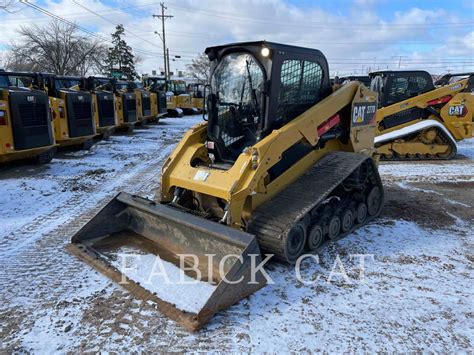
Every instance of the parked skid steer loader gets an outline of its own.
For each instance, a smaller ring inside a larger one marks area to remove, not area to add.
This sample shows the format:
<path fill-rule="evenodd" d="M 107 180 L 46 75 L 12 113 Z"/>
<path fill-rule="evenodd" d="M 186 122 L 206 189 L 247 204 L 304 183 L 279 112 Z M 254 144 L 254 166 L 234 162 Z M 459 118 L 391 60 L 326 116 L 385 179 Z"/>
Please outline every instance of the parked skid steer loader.
<path fill-rule="evenodd" d="M 130 132 L 134 129 L 135 125 L 138 121 L 137 102 L 136 95 L 130 87 L 128 82 L 121 80 L 111 79 L 113 84 L 114 91 L 116 99 L 116 109 L 118 117 L 118 129 Z"/>
<path fill-rule="evenodd" d="M 118 123 L 115 106 L 115 100 L 113 90 L 113 86 L 110 80 L 93 77 L 89 77 L 89 78 L 81 80 L 80 86 L 91 93 L 93 107 L 94 119 L 98 136 L 105 139 L 109 138 L 115 131 L 115 129 Z"/>
<path fill-rule="evenodd" d="M 210 93 L 207 102 L 209 120 L 189 130 L 162 167 L 161 192 L 157 192 L 159 203 L 122 192 L 73 237 L 68 249 L 140 297 L 157 302 L 159 310 L 190 330 L 199 329 L 216 313 L 258 290 L 266 284 L 266 277 L 258 267 L 262 259 L 261 253 L 272 254 L 276 260 L 292 264 L 304 253 L 317 253 L 328 241 L 342 238 L 379 215 L 383 200 L 383 189 L 374 157 L 373 139 L 375 134 L 376 94 L 356 81 L 333 92 L 330 86 L 328 64 L 323 54 L 317 50 L 259 41 L 207 48 L 206 52 L 213 65 Z M 160 270 L 177 270 L 196 283 L 192 285 L 173 282 L 153 283 L 142 274 L 157 256 L 166 261 Z M 120 263 L 124 254 L 136 255 L 135 261 Z"/>
<path fill-rule="evenodd" d="M 145 125 L 150 122 L 156 122 L 157 110 L 156 98 L 156 94 L 146 90 L 141 82 L 129 82 L 129 86 L 131 91 L 135 93 L 136 97 L 137 105 L 137 116 L 138 120 L 141 125 Z M 155 103 L 155 105 L 152 104 Z"/>
<path fill-rule="evenodd" d="M 199 110 L 194 106 L 191 94 L 187 90 L 186 82 L 183 80 L 169 80 L 168 85 L 168 90 L 174 93 L 172 97 L 175 103 L 175 106 L 181 109 L 185 115 L 194 115 L 199 113 Z"/>
<path fill-rule="evenodd" d="M 87 149 L 91 147 L 93 143 L 93 139 L 96 134 L 95 124 L 93 116 L 92 105 L 92 98 L 90 93 L 77 88 L 71 88 L 69 85 L 69 77 L 59 76 L 52 74 L 40 73 L 38 76 L 41 86 L 48 94 L 53 117 L 53 123 L 55 138 L 60 147 L 67 147 L 72 146 L 81 147 Z"/>
<path fill-rule="evenodd" d="M 145 89 L 151 93 L 156 95 L 156 98 L 152 97 L 151 101 L 157 113 L 156 117 L 158 119 L 165 116 L 167 113 L 167 103 L 166 86 L 166 82 L 164 78 L 152 77 L 144 77 L 142 81 Z"/>
<path fill-rule="evenodd" d="M 45 92 L 32 85 L 36 74 L 19 72 L 9 72 L 0 70 L 0 163 L 23 159 L 30 159 L 39 163 L 47 163 L 54 157 L 55 145 L 54 137 L 51 120 L 48 98 Z"/>
<path fill-rule="evenodd" d="M 376 147 L 383 160 L 451 159 L 455 156 L 457 151 L 456 142 L 472 137 L 472 119 L 474 111 L 474 74 L 459 81 L 435 87 L 430 74 L 425 71 L 382 71 L 371 73 L 371 89 L 378 92 L 379 107 L 377 113 L 377 131 L 375 141 Z"/>

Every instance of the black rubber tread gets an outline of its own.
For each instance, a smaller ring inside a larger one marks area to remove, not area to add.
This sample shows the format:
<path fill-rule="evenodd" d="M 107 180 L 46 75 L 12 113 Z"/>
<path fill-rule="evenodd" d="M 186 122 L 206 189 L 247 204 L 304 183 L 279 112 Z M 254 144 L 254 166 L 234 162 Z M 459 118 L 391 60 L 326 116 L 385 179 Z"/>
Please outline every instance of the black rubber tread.
<path fill-rule="evenodd" d="M 52 149 L 40 154 L 32 159 L 32 162 L 36 164 L 46 164 L 52 161 L 53 158 L 56 153 L 57 149 L 56 148 L 52 148 Z"/>
<path fill-rule="evenodd" d="M 445 132 L 435 127 L 436 130 L 439 137 L 440 137 L 444 144 L 448 144 L 450 146 L 451 152 L 447 157 L 441 157 L 436 155 L 433 157 L 426 155 L 418 153 L 413 153 L 415 156 L 412 158 L 402 156 L 398 156 L 395 152 L 391 158 L 387 157 L 382 154 L 381 159 L 379 160 L 386 161 L 411 161 L 434 160 L 449 160 L 455 157 L 457 153 L 457 148 L 456 144 L 453 144 L 450 138 L 446 134 Z M 421 131 L 418 132 L 415 132 L 411 134 L 403 137 L 420 137 Z M 385 145 L 390 143 L 392 141 L 388 141 L 380 144 L 379 146 Z M 404 138 L 402 137 L 398 137 L 397 139 Z M 407 142 L 408 145 L 411 142 Z M 419 141 L 422 142 L 420 138 Z"/>
<path fill-rule="evenodd" d="M 382 205 L 383 203 L 383 188 L 377 168 L 372 158 L 360 153 L 340 152 L 331 152 L 324 157 L 312 168 L 274 198 L 261 206 L 254 211 L 246 231 L 256 235 L 263 253 L 272 254 L 279 260 L 285 262 L 290 262 L 285 254 L 285 246 L 287 234 L 291 227 L 317 206 L 321 204 L 352 172 L 365 162 L 369 162 L 372 166 L 372 170 L 375 178 L 375 184 L 380 186 L 382 193 Z M 345 233 L 341 233 L 337 239 L 342 238 L 361 225 L 354 223 L 353 227 Z M 380 211 L 375 216 L 368 216 L 364 223 L 365 224 L 377 216 Z M 315 253 L 328 243 L 324 243 L 319 249 L 310 252 Z"/>

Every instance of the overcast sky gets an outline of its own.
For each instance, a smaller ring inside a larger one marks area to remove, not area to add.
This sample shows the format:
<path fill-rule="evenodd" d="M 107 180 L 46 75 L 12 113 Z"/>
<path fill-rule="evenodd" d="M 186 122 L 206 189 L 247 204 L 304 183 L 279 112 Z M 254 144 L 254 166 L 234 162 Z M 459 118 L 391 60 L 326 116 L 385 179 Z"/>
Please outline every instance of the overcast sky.
<path fill-rule="evenodd" d="M 165 2 L 167 7 L 166 14 L 175 16 L 166 21 L 167 43 L 172 57 L 181 56 L 170 64 L 173 71 L 181 69 L 208 46 L 240 41 L 266 40 L 319 49 L 327 56 L 332 75 L 357 74 L 375 69 L 401 69 L 423 68 L 435 74 L 447 72 L 474 71 L 474 0 L 434 0 L 430 1 L 386 0 L 334 0 L 330 1 L 260 0 L 213 1 L 199 0 L 171 0 Z M 62 0 L 58 1 L 28 0 L 47 10 L 107 38 L 114 29 L 114 24 L 123 23 L 127 32 L 126 40 L 144 60 L 138 67 L 138 73 L 148 73 L 163 68 L 162 41 L 153 31 L 161 31 L 161 22 L 151 16 L 160 13 L 160 1 L 146 0 L 101 1 L 87 0 Z M 11 41 L 19 41 L 16 31 L 21 25 L 46 24 L 51 18 L 18 2 L 8 8 L 12 13 L 0 10 L 0 51 L 6 51 Z M 0 5 L 10 0 L 0 0 Z M 79 4 L 97 13 L 92 13 Z"/>

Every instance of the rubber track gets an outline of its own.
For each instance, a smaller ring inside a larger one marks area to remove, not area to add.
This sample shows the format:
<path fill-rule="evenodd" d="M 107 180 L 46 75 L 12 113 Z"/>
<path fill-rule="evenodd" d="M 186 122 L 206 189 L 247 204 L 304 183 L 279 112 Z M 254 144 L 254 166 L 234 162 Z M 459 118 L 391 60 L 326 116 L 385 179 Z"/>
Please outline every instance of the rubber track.
<path fill-rule="evenodd" d="M 280 261 L 287 261 L 284 251 L 285 237 L 294 224 L 300 220 L 315 207 L 326 199 L 331 192 L 359 166 L 367 160 L 372 160 L 368 156 L 360 153 L 332 152 L 323 158 L 312 168 L 274 198 L 261 206 L 253 212 L 252 218 L 249 223 L 247 231 L 256 235 L 263 253 L 274 254 Z M 375 165 L 373 165 L 373 171 L 377 174 L 378 183 L 383 192 L 382 184 Z M 340 239 L 354 230 L 356 226 L 348 232 L 340 235 Z M 366 219 L 367 222 L 375 216 Z"/>
<path fill-rule="evenodd" d="M 450 146 L 451 152 L 452 153 L 445 157 L 433 156 L 435 157 L 429 157 L 425 155 L 418 157 L 411 158 L 398 156 L 394 153 L 393 157 L 389 158 L 382 156 L 381 159 L 383 161 L 422 161 L 427 160 L 425 161 L 442 160 L 449 160 L 455 157 L 457 153 L 457 146 L 447 137 L 443 131 L 436 129 L 439 136 L 443 141 L 445 143 Z M 420 132 L 413 133 L 412 136 L 419 136 L 422 131 L 418 131 Z M 394 141 L 389 141 L 381 144 L 380 146 L 391 143 Z M 412 142 L 406 142 L 406 144 L 410 144 Z M 417 154 L 416 152 L 411 154 Z M 400 139 L 400 137 L 396 139 Z"/>

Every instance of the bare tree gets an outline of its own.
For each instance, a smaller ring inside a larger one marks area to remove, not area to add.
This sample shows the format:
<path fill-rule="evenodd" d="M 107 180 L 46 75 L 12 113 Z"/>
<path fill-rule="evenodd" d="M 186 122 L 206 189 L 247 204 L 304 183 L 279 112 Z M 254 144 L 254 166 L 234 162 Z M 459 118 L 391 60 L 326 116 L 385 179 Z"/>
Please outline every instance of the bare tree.
<path fill-rule="evenodd" d="M 199 83 L 203 83 L 204 84 L 209 82 L 210 76 L 211 63 L 208 58 L 206 54 L 200 54 L 197 58 L 193 59 L 191 64 L 186 65 L 188 75 L 193 78 Z"/>
<path fill-rule="evenodd" d="M 65 24 L 56 20 L 54 20 L 43 28 L 35 25 L 20 28 L 19 33 L 21 37 L 20 42 L 12 44 L 7 60 L 7 69 L 51 72 L 60 75 L 84 75 L 89 71 L 99 72 L 106 55 L 106 48 L 98 41 L 93 41 L 86 37 L 79 35 L 77 28 L 73 25 Z"/>
<path fill-rule="evenodd" d="M 19 2 L 16 0 L 0 0 L 0 10 L 3 10 L 9 13 L 15 13 L 20 11 L 22 9 L 15 8 L 15 4 L 16 6 Z"/>

